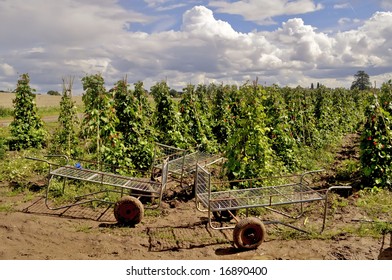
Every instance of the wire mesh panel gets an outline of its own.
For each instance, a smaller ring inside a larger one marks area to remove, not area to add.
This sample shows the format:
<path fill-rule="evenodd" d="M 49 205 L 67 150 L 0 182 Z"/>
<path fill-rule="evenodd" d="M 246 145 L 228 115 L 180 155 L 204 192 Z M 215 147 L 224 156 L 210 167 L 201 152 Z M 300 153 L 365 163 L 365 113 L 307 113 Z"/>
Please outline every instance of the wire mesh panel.
<path fill-rule="evenodd" d="M 280 186 L 276 186 L 247 189 L 212 192 L 209 201 L 211 210 L 225 210 L 245 208 L 256 207 L 260 207 L 307 202 L 319 200 L 324 200 L 325 196 L 311 188 L 300 185 L 284 185 Z"/>
<path fill-rule="evenodd" d="M 50 175 L 54 175 L 66 178 L 81 180 L 89 182 L 118 187 L 138 190 L 141 191 L 145 191 L 159 193 L 161 187 L 161 183 L 157 182 L 150 181 L 149 179 L 141 178 L 136 178 L 124 176 L 108 173 L 78 168 L 71 166 L 65 166 L 55 169 L 50 172 Z"/>
<path fill-rule="evenodd" d="M 203 167 L 204 167 L 208 166 L 223 158 L 220 155 L 212 154 L 200 151 L 198 151 L 185 155 L 184 164 L 184 168 L 185 172 L 191 173 L 195 171 L 196 169 L 196 165 L 198 164 Z"/>
<path fill-rule="evenodd" d="M 245 208 L 262 207 L 278 205 L 290 204 L 307 202 L 325 199 L 325 194 L 312 189 L 310 181 L 305 180 L 305 176 L 313 172 L 309 172 L 299 175 L 295 175 L 276 177 L 248 179 L 244 180 L 222 181 L 215 181 L 211 178 L 211 174 L 203 167 L 197 164 L 197 168 L 195 180 L 195 187 L 197 199 L 207 208 L 208 206 L 211 211 L 231 210 Z M 266 184 L 273 184 L 273 182 L 281 184 L 271 185 L 267 186 Z M 220 191 L 211 191 L 213 190 L 222 190 Z"/>
<path fill-rule="evenodd" d="M 155 148 L 152 175 L 154 178 L 157 171 L 161 170 L 161 164 L 163 159 L 168 159 L 168 173 L 174 177 L 178 178 L 182 181 L 184 177 L 188 177 L 194 173 L 196 169 L 196 165 L 207 166 L 212 164 L 222 159 L 221 155 L 212 154 L 200 151 L 185 150 L 157 143 Z"/>
<path fill-rule="evenodd" d="M 154 155 L 154 167 L 159 168 L 159 170 L 162 166 L 162 162 L 167 159 L 168 159 L 169 165 L 169 169 L 171 169 L 170 166 L 171 163 L 181 162 L 186 152 L 186 150 L 166 145 L 158 143 L 155 144 Z M 175 169 L 175 167 L 172 168 Z"/>
<path fill-rule="evenodd" d="M 210 173 L 201 166 L 197 164 L 196 168 L 195 185 L 195 190 L 196 198 L 197 202 L 201 202 L 206 209 L 208 207 L 209 199 L 210 178 Z"/>

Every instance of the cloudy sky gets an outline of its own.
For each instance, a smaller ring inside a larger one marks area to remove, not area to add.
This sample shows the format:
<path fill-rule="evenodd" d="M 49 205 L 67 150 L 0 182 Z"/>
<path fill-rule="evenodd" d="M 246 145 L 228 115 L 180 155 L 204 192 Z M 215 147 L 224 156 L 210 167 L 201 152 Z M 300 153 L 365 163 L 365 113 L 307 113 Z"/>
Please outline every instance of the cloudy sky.
<path fill-rule="evenodd" d="M 357 70 L 364 70 L 377 85 L 392 78 L 392 0 L 273 0 L 192 0 L 186 1 L 164 0 L 0 0 L 0 90 L 14 89 L 20 74 L 29 73 L 32 87 L 45 94 L 49 90 L 62 90 L 62 77 L 75 77 L 74 92 L 82 93 L 80 79 L 86 75 L 102 73 L 108 89 L 117 81 L 126 77 L 130 83 L 143 81 L 147 89 L 157 82 L 165 79 L 171 88 L 180 90 L 188 84 L 209 83 L 232 83 L 241 84 L 257 77 L 260 83 L 307 87 L 318 82 L 330 87 L 349 87 Z"/>

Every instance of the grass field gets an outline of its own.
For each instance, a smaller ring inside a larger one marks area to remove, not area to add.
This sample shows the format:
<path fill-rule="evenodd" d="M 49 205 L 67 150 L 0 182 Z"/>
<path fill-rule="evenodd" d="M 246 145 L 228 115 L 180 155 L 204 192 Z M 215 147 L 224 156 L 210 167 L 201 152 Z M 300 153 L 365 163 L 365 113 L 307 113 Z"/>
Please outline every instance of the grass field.
<path fill-rule="evenodd" d="M 38 108 L 56 107 L 60 107 L 60 104 L 61 96 L 53 96 L 45 94 L 41 95 L 36 95 L 36 103 Z M 13 108 L 13 99 L 15 98 L 15 94 L 13 93 L 8 93 L 0 92 L 0 108 Z M 75 100 L 76 106 L 80 106 L 83 105 L 82 98 L 82 96 L 74 96 L 73 99 Z"/>

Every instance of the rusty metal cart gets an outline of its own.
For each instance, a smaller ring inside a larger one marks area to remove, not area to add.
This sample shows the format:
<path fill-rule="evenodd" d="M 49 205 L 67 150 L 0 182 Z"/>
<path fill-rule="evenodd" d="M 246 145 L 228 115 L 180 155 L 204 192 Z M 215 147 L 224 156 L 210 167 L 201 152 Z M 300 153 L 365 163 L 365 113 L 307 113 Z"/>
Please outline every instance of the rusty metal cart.
<path fill-rule="evenodd" d="M 304 214 L 303 204 L 309 202 L 320 201 L 324 201 L 324 212 L 321 232 L 324 230 L 326 221 L 328 194 L 335 189 L 348 189 L 352 187 L 348 186 L 334 186 L 330 187 L 325 190 L 314 190 L 306 179 L 307 176 L 320 172 L 321 170 L 306 172 L 299 175 L 295 175 L 276 177 L 276 181 L 283 182 L 277 185 L 265 185 L 265 182 L 272 179 L 265 178 L 231 181 L 215 181 L 208 170 L 204 167 L 197 164 L 195 179 L 196 208 L 200 211 L 208 212 L 208 222 L 210 227 L 217 230 L 226 229 L 233 229 L 233 240 L 236 247 L 243 249 L 255 249 L 264 241 L 266 234 L 266 229 L 264 223 L 259 219 L 255 217 L 249 217 L 248 209 L 262 207 L 290 218 L 297 219 Z M 275 206 L 288 204 L 299 204 L 300 208 L 300 213 L 296 216 L 291 216 L 287 213 L 273 208 Z M 231 221 L 234 217 L 237 221 L 237 225 L 229 224 L 221 224 L 216 227 L 212 221 L 212 217 L 219 221 Z M 265 223 L 276 224 L 282 224 L 301 231 L 307 232 L 297 227 L 280 221 L 265 221 Z M 239 220 L 236 216 L 238 210 L 246 208 L 246 218 Z M 239 189 L 231 189 L 235 186 Z M 222 190 L 222 189 L 232 188 L 229 190 Z"/>
<path fill-rule="evenodd" d="M 49 166 L 49 181 L 46 190 L 45 199 L 45 203 L 49 210 L 57 210 L 67 208 L 78 205 L 95 202 L 114 205 L 114 215 L 119 224 L 132 225 L 139 223 L 142 219 L 144 214 L 144 206 L 140 199 L 145 198 L 149 201 L 145 208 L 155 208 L 159 207 L 161 202 L 163 193 L 166 187 L 168 170 L 168 161 L 164 159 L 161 168 L 161 175 L 159 181 L 148 178 L 141 178 L 125 176 L 108 172 L 94 170 L 82 167 L 79 163 L 70 166 L 68 157 L 63 155 L 55 156 L 65 159 L 66 163 L 62 165 L 43 159 L 28 157 L 28 159 L 46 162 Z M 74 202 L 59 206 L 51 206 L 49 202 L 52 188 L 52 183 L 55 178 L 62 180 L 62 192 L 63 194 L 67 185 L 67 180 L 74 180 L 92 183 L 100 186 L 100 190 L 87 191 L 79 196 L 74 196 Z M 117 201 L 113 201 L 114 198 L 109 197 L 108 193 L 115 193 Z"/>

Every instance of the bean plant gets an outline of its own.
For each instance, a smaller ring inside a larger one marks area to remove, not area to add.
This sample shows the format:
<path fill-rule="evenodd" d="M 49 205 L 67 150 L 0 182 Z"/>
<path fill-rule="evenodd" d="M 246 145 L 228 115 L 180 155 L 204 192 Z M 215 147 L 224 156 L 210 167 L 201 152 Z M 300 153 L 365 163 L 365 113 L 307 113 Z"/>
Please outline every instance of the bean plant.
<path fill-rule="evenodd" d="M 30 87 L 30 78 L 28 74 L 22 74 L 17 83 L 15 99 L 13 100 L 14 108 L 13 114 L 14 118 L 10 125 L 10 130 L 12 137 L 10 144 L 11 149 L 19 150 L 29 148 L 42 148 L 45 144 L 47 133 L 44 128 L 43 123 L 37 111 L 37 107 L 35 101 L 35 90 Z"/>
<path fill-rule="evenodd" d="M 73 78 L 67 79 L 69 80 L 63 79 L 63 88 L 62 97 L 60 103 L 60 111 L 58 121 L 59 126 L 54 136 L 54 145 L 51 146 L 52 153 L 61 153 L 70 156 L 75 157 L 81 155 L 81 150 L 79 144 L 78 132 L 80 124 L 76 109 L 75 102 L 72 98 L 72 92 Z"/>

